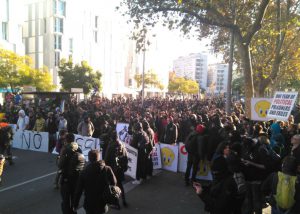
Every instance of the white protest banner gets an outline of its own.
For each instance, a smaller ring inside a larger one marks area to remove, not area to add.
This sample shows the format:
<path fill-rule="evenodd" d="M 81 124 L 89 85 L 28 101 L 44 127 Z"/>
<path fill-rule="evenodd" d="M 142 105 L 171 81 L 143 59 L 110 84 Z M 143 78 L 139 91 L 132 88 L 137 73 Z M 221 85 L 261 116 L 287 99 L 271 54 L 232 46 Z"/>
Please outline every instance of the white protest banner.
<path fill-rule="evenodd" d="M 268 121 L 269 119 L 268 117 L 267 119 L 267 114 L 270 108 L 271 104 L 273 100 L 273 98 L 251 98 L 251 120 L 258 121 Z"/>
<path fill-rule="evenodd" d="M 162 167 L 161 159 L 160 146 L 159 144 L 155 144 L 155 147 L 153 148 L 152 159 L 153 165 L 153 169 L 161 169 Z"/>
<path fill-rule="evenodd" d="M 134 179 L 136 179 L 136 175 L 137 165 L 138 152 L 137 149 L 134 148 L 127 144 L 124 144 L 127 150 L 128 156 L 128 170 L 124 173 Z"/>
<path fill-rule="evenodd" d="M 77 135 L 75 133 L 75 142 L 78 143 L 79 146 L 82 151 L 82 152 L 85 157 L 86 161 L 88 161 L 88 152 L 93 149 L 96 150 L 100 151 L 100 140 L 98 138 L 94 138 L 85 136 Z M 101 152 L 100 155 L 100 159 L 102 159 L 101 156 Z"/>
<path fill-rule="evenodd" d="M 207 161 L 200 161 L 198 168 L 198 171 L 195 177 L 201 180 L 212 180 L 212 175 L 210 169 L 210 163 Z M 178 171 L 181 172 L 185 173 L 186 171 L 188 154 L 183 143 L 179 143 L 179 160 Z M 190 175 L 191 176 L 192 174 L 192 169 Z"/>
<path fill-rule="evenodd" d="M 178 162 L 178 147 L 176 144 L 175 146 L 166 144 L 160 144 L 161 149 L 161 153 L 163 169 L 170 171 L 177 172 Z"/>
<path fill-rule="evenodd" d="M 297 97 L 298 93 L 299 92 L 276 92 L 274 98 L 267 116 L 270 119 L 275 119 L 284 121 L 288 121 L 287 120 L 290 115 Z"/>
<path fill-rule="evenodd" d="M 128 134 L 128 130 L 129 124 L 127 123 L 117 123 L 116 130 L 117 133 L 120 140 L 125 143 L 127 144 L 131 144 L 130 143 L 132 139 L 132 136 Z"/>
<path fill-rule="evenodd" d="M 178 171 L 180 172 L 184 172 L 186 171 L 187 161 L 187 152 L 185 148 L 185 145 L 183 143 L 179 143 L 179 156 Z"/>
<path fill-rule="evenodd" d="M 13 141 L 13 148 L 36 151 L 43 152 L 48 152 L 49 136 L 48 132 L 36 132 L 30 131 L 24 130 L 26 131 L 19 131 L 21 130 L 14 132 Z"/>

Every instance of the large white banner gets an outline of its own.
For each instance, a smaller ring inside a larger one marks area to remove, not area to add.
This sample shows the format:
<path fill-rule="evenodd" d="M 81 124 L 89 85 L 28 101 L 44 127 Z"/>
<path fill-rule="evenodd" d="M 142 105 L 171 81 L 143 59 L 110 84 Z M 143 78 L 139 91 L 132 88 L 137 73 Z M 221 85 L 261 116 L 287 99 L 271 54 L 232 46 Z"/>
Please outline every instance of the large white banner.
<path fill-rule="evenodd" d="M 134 179 L 136 179 L 137 162 L 138 152 L 138 150 L 134 148 L 127 144 L 125 144 L 126 150 L 127 148 L 128 158 L 128 170 L 124 173 Z"/>
<path fill-rule="evenodd" d="M 163 169 L 170 171 L 177 172 L 178 162 L 178 147 L 176 144 L 175 146 L 166 144 L 160 144 L 161 150 L 161 154 Z"/>
<path fill-rule="evenodd" d="M 153 169 L 160 169 L 162 168 L 161 157 L 160 146 L 159 144 L 155 144 L 155 147 L 153 148 L 152 155 Z"/>
<path fill-rule="evenodd" d="M 14 132 L 13 141 L 13 148 L 36 151 L 43 152 L 48 152 L 49 136 L 48 132 L 36 132 L 30 131 L 24 130 L 26 131 L 19 131 L 21 130 Z"/>
<path fill-rule="evenodd" d="M 275 119 L 284 121 L 288 121 L 287 120 L 290 115 L 293 108 L 295 102 L 297 98 L 298 92 L 276 92 L 274 98 L 267 116 L 270 119 Z"/>
<path fill-rule="evenodd" d="M 86 161 L 88 161 L 88 152 L 93 149 L 96 150 L 100 151 L 100 141 L 98 138 L 95 138 L 83 136 L 75 134 L 74 133 L 75 138 L 75 142 L 78 143 L 79 148 L 81 149 L 83 154 L 85 157 Z M 56 149 L 54 149 L 52 153 L 53 154 L 59 154 L 56 151 Z M 101 151 L 100 154 L 100 158 L 102 161 L 102 156 Z M 58 135 L 57 138 L 59 137 Z"/>
<path fill-rule="evenodd" d="M 86 161 L 88 161 L 88 152 L 93 149 L 93 150 L 97 150 L 100 151 L 100 147 L 100 140 L 98 138 L 94 138 L 85 136 L 77 135 L 75 133 L 75 142 L 78 143 L 79 146 L 82 151 L 82 152 L 85 157 Z M 101 155 L 102 157 L 101 151 L 100 154 L 100 159 L 102 159 Z"/>
<path fill-rule="evenodd" d="M 270 108 L 271 104 L 273 100 L 273 98 L 251 98 L 251 120 L 258 121 L 266 121 L 270 119 L 266 117 Z"/>
<path fill-rule="evenodd" d="M 117 123 L 116 130 L 117 133 L 120 140 L 126 144 L 129 144 L 129 146 L 132 139 L 132 136 L 128 134 L 128 130 L 129 124 L 127 123 Z"/>

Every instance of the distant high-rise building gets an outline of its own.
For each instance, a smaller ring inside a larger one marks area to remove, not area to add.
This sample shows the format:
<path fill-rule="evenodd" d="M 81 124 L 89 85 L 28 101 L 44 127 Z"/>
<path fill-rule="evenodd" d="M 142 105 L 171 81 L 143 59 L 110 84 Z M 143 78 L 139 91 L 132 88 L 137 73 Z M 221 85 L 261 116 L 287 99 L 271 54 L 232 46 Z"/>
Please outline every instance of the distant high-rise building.
<path fill-rule="evenodd" d="M 184 56 L 180 57 L 173 62 L 173 69 L 175 72 L 176 76 L 183 77 L 197 81 L 200 87 L 204 89 L 208 88 L 207 87 L 207 78 L 208 72 L 207 59 L 207 55 L 200 53 L 194 53 L 187 56 Z"/>
<path fill-rule="evenodd" d="M 25 50 L 24 45 L 22 41 L 22 27 L 24 19 L 23 12 L 24 3 L 23 0 L 0 0 L 0 47 L 1 47 L 5 49 L 10 50 L 20 55 L 24 55 Z"/>
<path fill-rule="evenodd" d="M 209 65 L 208 80 L 208 84 L 207 84 L 210 93 L 224 93 L 227 91 L 228 79 L 228 64 L 223 64 L 219 63 L 221 64 L 215 64 Z"/>

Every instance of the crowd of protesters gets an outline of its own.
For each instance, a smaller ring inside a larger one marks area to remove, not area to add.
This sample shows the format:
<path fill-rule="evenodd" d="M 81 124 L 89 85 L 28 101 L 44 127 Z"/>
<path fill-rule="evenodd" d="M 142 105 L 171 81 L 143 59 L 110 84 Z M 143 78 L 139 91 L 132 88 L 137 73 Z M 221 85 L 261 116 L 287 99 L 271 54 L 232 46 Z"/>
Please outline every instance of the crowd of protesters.
<path fill-rule="evenodd" d="M 260 214 L 268 202 L 272 207 L 272 213 L 300 213 L 300 188 L 298 183 L 300 171 L 300 118 L 299 109 L 296 109 L 286 122 L 273 120 L 266 122 L 254 122 L 245 116 L 243 104 L 239 102 L 234 103 L 230 115 L 224 111 L 224 100 L 219 98 L 199 100 L 195 99 L 180 100 L 168 98 L 164 99 L 158 98 L 145 99 L 143 106 L 140 99 L 133 99 L 120 97 L 112 100 L 98 97 L 90 100 L 78 103 L 74 100 L 66 102 L 63 112 L 54 101 L 47 104 L 42 100 L 34 104 L 28 103 L 16 106 L 11 102 L 1 107 L 8 121 L 17 125 L 17 129 L 26 130 L 45 131 L 49 132 L 49 151 L 53 150 L 55 146 L 63 156 L 69 152 L 80 152 L 76 146 L 72 144 L 74 140 L 70 134 L 65 139 L 56 139 L 56 132 L 76 133 L 101 139 L 102 157 L 111 168 L 105 168 L 105 162 L 85 168 L 81 175 L 70 176 L 70 172 L 66 173 L 62 172 L 61 184 L 67 195 L 62 194 L 63 198 L 62 207 L 65 213 L 74 212 L 82 191 L 90 191 L 90 195 L 86 197 L 85 203 L 87 212 L 92 214 L 96 209 L 101 213 L 105 211 L 104 206 L 96 207 L 89 205 L 92 198 L 97 196 L 88 183 L 96 183 L 89 176 L 97 174 L 97 171 L 108 171 L 110 183 L 117 185 L 123 190 L 122 182 L 124 178 L 127 162 L 115 161 L 127 156 L 126 152 L 119 141 L 116 132 L 116 124 L 120 122 L 129 124 L 128 134 L 132 136 L 131 145 L 138 150 L 137 174 L 134 183 L 139 184 L 152 175 L 153 168 L 151 159 L 152 149 L 155 143 L 159 142 L 174 145 L 180 142 L 184 142 L 188 153 L 188 158 L 184 183 L 188 186 L 192 184 L 199 196 L 204 202 L 206 210 L 213 214 L 250 213 Z M 213 180 L 208 186 L 202 186 L 196 178 L 197 167 L 202 160 L 210 163 Z M 99 163 L 97 152 L 93 151 L 89 157 L 91 163 Z M 70 184 L 69 180 L 76 177 L 80 184 L 76 192 L 74 181 Z M 59 163 L 61 170 L 65 164 L 63 157 Z M 122 194 L 123 204 L 127 206 L 124 193 Z M 81 156 L 77 156 L 77 164 Z M 63 149 L 65 143 L 68 149 Z M 84 169 L 80 166 L 78 172 Z M 287 197 L 289 201 L 282 200 Z"/>

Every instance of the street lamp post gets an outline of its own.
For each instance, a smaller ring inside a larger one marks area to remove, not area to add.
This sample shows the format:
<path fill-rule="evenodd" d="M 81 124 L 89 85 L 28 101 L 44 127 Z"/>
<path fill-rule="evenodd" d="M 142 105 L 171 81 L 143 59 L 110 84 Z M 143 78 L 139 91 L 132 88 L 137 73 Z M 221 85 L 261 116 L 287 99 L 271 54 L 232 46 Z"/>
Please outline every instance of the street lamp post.
<path fill-rule="evenodd" d="M 144 108 L 144 104 L 145 90 L 145 51 L 146 53 L 145 44 L 145 40 L 144 42 L 143 57 L 143 63 L 142 78 L 142 108 Z"/>

